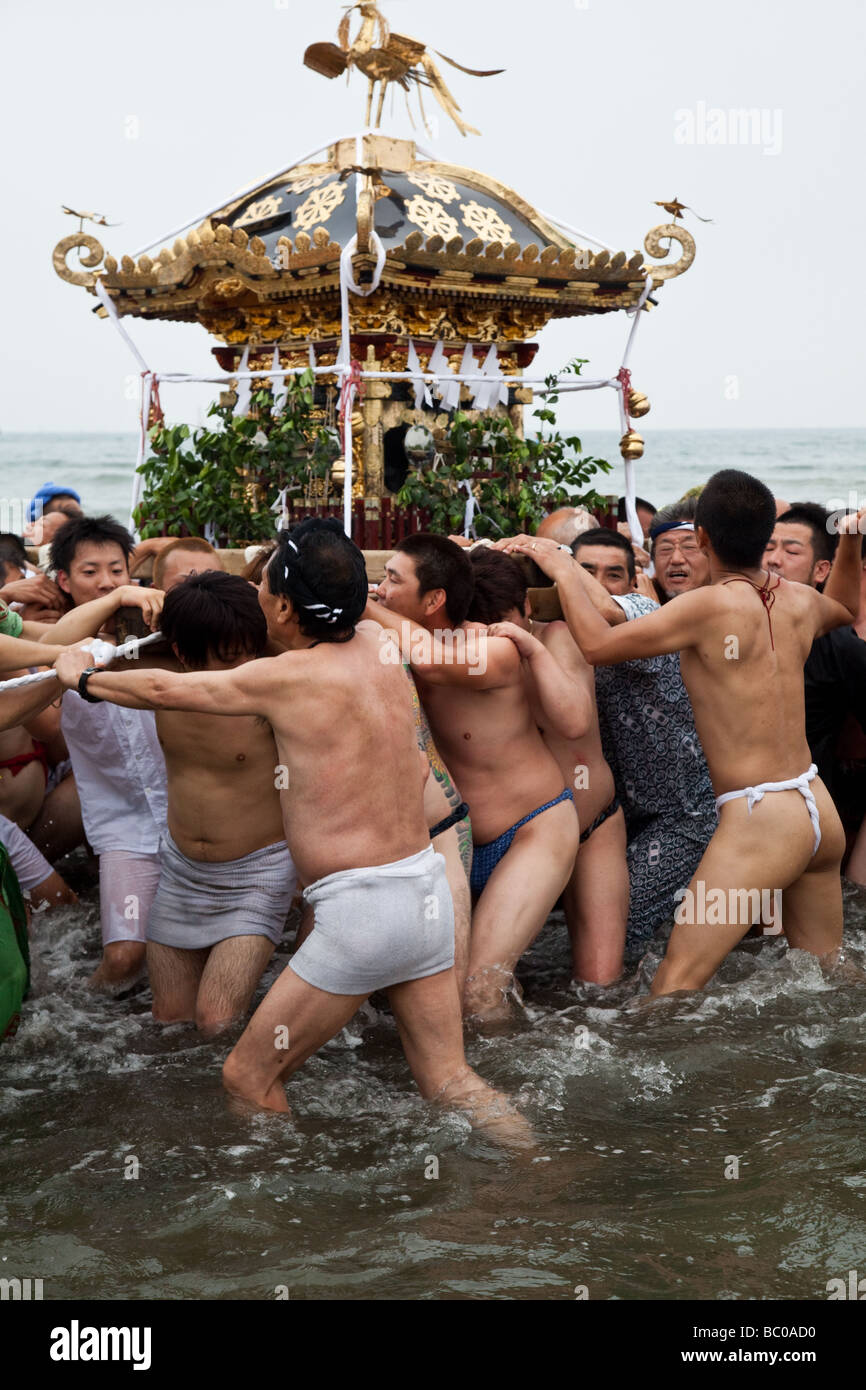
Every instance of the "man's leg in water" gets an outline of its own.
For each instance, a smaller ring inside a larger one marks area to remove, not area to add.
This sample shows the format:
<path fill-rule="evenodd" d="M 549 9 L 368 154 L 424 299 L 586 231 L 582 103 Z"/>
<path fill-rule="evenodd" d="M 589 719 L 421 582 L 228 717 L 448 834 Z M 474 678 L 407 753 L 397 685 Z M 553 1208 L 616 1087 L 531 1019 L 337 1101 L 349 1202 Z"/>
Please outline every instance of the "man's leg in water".
<path fill-rule="evenodd" d="M 147 945 L 147 964 L 153 999 L 152 1014 L 155 1020 L 162 1023 L 189 1022 L 196 1020 L 196 1004 L 200 983 L 212 948 L 185 950 L 150 941 Z"/>
<path fill-rule="evenodd" d="M 802 795 L 796 791 L 768 793 L 749 815 L 744 797 L 723 806 L 718 826 L 690 882 L 685 904 L 694 905 L 694 917 L 701 917 L 700 904 L 704 902 L 703 920 L 675 923 L 664 959 L 650 988 L 653 995 L 703 988 L 729 953 L 757 919 L 750 909 L 746 894 L 773 893 L 777 890 L 790 890 L 807 873 L 813 861 L 814 833 Z M 813 929 L 803 923 L 797 944 L 822 955 L 840 943 L 830 928 Z M 837 867 L 842 853 L 833 842 L 833 824 L 828 811 L 829 853 Z M 826 800 L 815 795 L 824 821 Z M 783 896 L 782 923 L 787 928 Z M 820 848 L 815 858 L 823 865 Z M 797 914 L 796 891 L 793 907 Z"/>
<path fill-rule="evenodd" d="M 818 806 L 822 835 L 821 844 L 802 875 L 784 891 L 782 901 L 782 925 L 789 945 L 824 957 L 838 950 L 842 943 L 843 917 L 840 865 L 845 849 L 845 833 L 833 801 L 820 779 L 815 778 L 811 785 Z"/>
<path fill-rule="evenodd" d="M 491 875 L 473 911 L 469 966 L 464 997 L 464 1014 L 485 1023 L 507 1020 L 512 1014 L 507 992 L 513 987 L 513 973 L 519 959 L 538 934 L 571 875 L 579 839 L 578 822 L 573 803 L 564 801 L 542 813 L 518 830 L 511 845 Z"/>
<path fill-rule="evenodd" d="M 473 1126 L 500 1142 L 525 1147 L 532 1143 L 532 1132 L 525 1118 L 516 1111 L 504 1095 L 494 1090 L 469 1067 L 465 1057 L 460 1003 L 455 972 L 453 968 L 431 976 L 393 986 L 387 992 L 408 1063 L 422 1096 L 443 1106 L 466 1112 Z"/>
<path fill-rule="evenodd" d="M 233 1099 L 255 1109 L 290 1113 L 282 1081 L 303 1065 L 307 1059 L 341 1030 L 365 1001 L 368 995 L 337 995 L 323 991 L 301 979 L 288 964 L 269 991 L 223 1066 L 223 1083 Z"/>
<path fill-rule="evenodd" d="M 243 935 L 225 939 L 211 947 L 201 978 L 195 1003 L 195 1018 L 197 1029 L 208 1037 L 224 1030 L 245 1014 L 256 987 L 274 951 L 274 944 L 268 937 L 261 935 Z"/>
<path fill-rule="evenodd" d="M 39 812 L 28 833 L 35 844 L 52 863 L 85 842 L 79 798 L 74 776 L 70 773 L 46 797 Z"/>
<path fill-rule="evenodd" d="M 572 952 L 572 973 L 575 980 L 607 985 L 618 979 L 622 970 L 629 902 L 629 882 L 626 855 L 626 836 L 624 815 L 621 808 L 599 826 L 579 849 L 574 869 L 563 893 L 563 899 Z"/>
<path fill-rule="evenodd" d="M 465 863 L 460 841 L 462 826 L 460 824 L 438 835 L 432 843 L 434 850 L 444 857 L 446 864 L 446 873 L 452 897 L 455 928 L 455 958 L 454 967 L 457 983 L 458 995 L 462 998 L 468 966 L 471 914 L 471 896 Z"/>
<path fill-rule="evenodd" d="M 446 872 L 452 896 L 455 924 L 455 968 L 461 997 L 467 971 L 471 914 L 471 897 L 468 881 L 471 864 L 471 827 L 468 818 L 439 835 L 432 842 L 435 851 L 442 854 L 446 862 Z M 424 807 L 428 828 L 433 828 L 459 807 L 460 797 L 440 763 L 441 771 L 435 766 L 424 787 Z"/>
<path fill-rule="evenodd" d="M 115 992 L 134 983 L 145 966 L 146 927 L 160 878 L 159 855 L 140 855 L 125 851 L 109 851 L 99 855 L 100 875 L 100 909 L 103 943 L 103 955 L 101 963 L 88 982 L 92 989 Z"/>

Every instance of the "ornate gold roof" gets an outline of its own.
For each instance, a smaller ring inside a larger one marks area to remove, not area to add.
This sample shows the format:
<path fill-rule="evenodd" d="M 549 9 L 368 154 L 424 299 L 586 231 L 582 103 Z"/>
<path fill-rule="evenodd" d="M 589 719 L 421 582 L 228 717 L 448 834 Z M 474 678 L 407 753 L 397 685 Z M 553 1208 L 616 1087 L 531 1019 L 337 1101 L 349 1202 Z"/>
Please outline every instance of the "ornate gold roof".
<path fill-rule="evenodd" d="M 64 238 L 54 250 L 54 267 L 61 278 L 92 291 L 99 277 L 120 315 L 197 322 L 228 343 L 324 339 L 339 334 L 340 255 L 354 235 L 358 239 L 353 272 L 358 283 L 370 282 L 376 263 L 374 230 L 387 252 L 380 287 L 367 299 L 352 297 L 352 332 L 403 332 L 406 316 L 395 315 L 394 304 L 411 301 L 412 332 L 422 339 L 526 340 L 553 318 L 605 313 L 635 306 L 649 276 L 654 286 L 685 271 L 694 259 L 696 245 L 686 229 L 674 223 L 654 228 L 644 240 L 647 256 L 662 257 L 677 240 L 683 253 L 674 263 L 647 264 L 642 252 L 593 252 L 570 241 L 515 192 L 485 174 L 419 156 L 414 142 L 372 134 L 336 142 L 319 162 L 298 166 L 229 201 L 200 225 L 154 255 L 118 261 L 83 231 Z M 84 249 L 79 271 L 66 265 L 70 251 Z"/>

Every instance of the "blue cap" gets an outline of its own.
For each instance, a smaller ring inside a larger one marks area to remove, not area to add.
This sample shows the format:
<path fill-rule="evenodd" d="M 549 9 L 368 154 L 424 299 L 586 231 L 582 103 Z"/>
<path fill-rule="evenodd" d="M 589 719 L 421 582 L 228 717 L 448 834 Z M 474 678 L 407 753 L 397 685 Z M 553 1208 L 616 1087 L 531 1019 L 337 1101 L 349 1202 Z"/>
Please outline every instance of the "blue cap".
<path fill-rule="evenodd" d="M 46 503 L 56 496 L 70 496 L 80 504 L 82 499 L 75 489 L 70 486 L 60 485 L 49 481 L 39 489 L 29 503 L 28 512 L 28 520 L 33 523 L 37 517 L 37 511 L 42 512 Z"/>

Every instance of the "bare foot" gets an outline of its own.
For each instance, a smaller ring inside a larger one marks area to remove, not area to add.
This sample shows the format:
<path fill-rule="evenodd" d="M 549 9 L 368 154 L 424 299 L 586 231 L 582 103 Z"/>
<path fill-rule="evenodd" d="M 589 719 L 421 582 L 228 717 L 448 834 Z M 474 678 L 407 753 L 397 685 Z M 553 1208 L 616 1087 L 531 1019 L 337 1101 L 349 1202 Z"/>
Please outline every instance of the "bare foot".
<path fill-rule="evenodd" d="M 846 984 L 863 985 L 866 981 L 866 972 L 855 962 L 846 956 L 844 947 L 839 947 L 834 951 L 818 959 L 825 978 L 839 984 Z"/>
<path fill-rule="evenodd" d="M 466 1115 L 474 1129 L 507 1149 L 524 1152 L 536 1147 L 536 1139 L 528 1120 L 520 1113 L 506 1096 L 492 1088 L 467 1066 L 465 1071 L 445 1084 L 433 1099 L 436 1103 L 444 1108 L 461 1110 Z"/>
<path fill-rule="evenodd" d="M 278 1113 L 288 1116 L 292 1113 L 288 1104 L 284 1087 L 279 1077 L 264 1090 L 236 1058 L 236 1050 L 232 1050 L 224 1061 L 222 1072 L 222 1081 L 228 1097 L 228 1107 L 232 1113 L 248 1116 L 264 1112 Z"/>
<path fill-rule="evenodd" d="M 102 965 L 87 980 L 87 988 L 93 992 L 102 994 L 112 997 L 119 997 L 133 987 L 142 980 L 145 974 L 144 964 L 137 970 L 123 978 L 117 978 L 112 974 L 107 976 Z"/>
<path fill-rule="evenodd" d="M 262 1114 L 279 1114 L 287 1119 L 292 1119 L 292 1112 L 283 1095 L 284 1106 L 262 1104 L 236 1093 L 226 1090 L 226 1102 L 227 1108 L 231 1114 L 244 1118 Z"/>
<path fill-rule="evenodd" d="M 514 1024 L 523 1020 L 524 1016 L 522 990 L 511 970 L 501 966 L 494 965 L 484 967 L 467 977 L 464 996 L 464 1022 L 474 1030 L 487 1035 L 509 1031 Z"/>
<path fill-rule="evenodd" d="M 146 968 L 144 943 L 133 941 L 120 941 L 107 944 L 104 948 L 102 961 L 88 981 L 88 988 L 93 991 L 115 996 L 123 993 L 136 984 L 143 976 Z"/>

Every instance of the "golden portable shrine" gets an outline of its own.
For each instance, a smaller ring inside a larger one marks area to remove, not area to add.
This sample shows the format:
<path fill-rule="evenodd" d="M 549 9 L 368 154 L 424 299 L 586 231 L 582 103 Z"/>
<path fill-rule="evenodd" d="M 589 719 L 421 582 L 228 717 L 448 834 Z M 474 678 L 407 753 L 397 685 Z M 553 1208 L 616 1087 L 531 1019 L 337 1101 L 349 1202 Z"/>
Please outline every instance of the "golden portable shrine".
<path fill-rule="evenodd" d="M 522 435 L 524 407 L 533 400 L 533 384 L 524 384 L 539 346 L 534 338 L 551 319 L 644 310 L 652 290 L 687 269 L 695 258 L 694 240 L 677 221 L 653 228 L 644 239 L 646 257 L 664 257 L 677 240 L 682 254 L 674 262 L 648 264 L 643 253 L 590 247 L 543 216 L 517 193 L 482 172 L 440 161 L 411 141 L 369 129 L 334 143 L 220 205 L 177 239 L 118 260 L 82 229 L 60 241 L 53 254 L 57 275 L 99 297 L 100 316 L 198 322 L 218 341 L 211 350 L 234 392 L 222 401 L 248 409 L 243 381 L 271 382 L 315 364 L 315 405 L 321 421 L 344 430 L 329 472 L 301 497 L 284 497 L 284 516 L 343 515 L 364 548 L 387 548 L 415 524 L 393 502 L 413 462 L 442 450 L 453 408 L 508 417 Z M 367 117 L 370 122 L 378 83 L 377 123 L 390 82 L 415 93 L 431 95 L 465 134 L 468 128 L 426 45 L 391 32 L 377 5 L 365 2 L 346 11 L 336 44 L 313 44 L 304 57 L 308 67 L 331 79 L 356 67 L 368 80 Z M 624 368 L 604 385 L 619 386 L 623 456 L 628 464 L 643 453 L 643 442 L 630 423 L 650 408 Z M 352 10 L 360 11 L 361 27 L 352 41 Z M 495 77 L 444 59 L 472 76 Z M 72 251 L 78 251 L 78 269 L 67 264 Z M 142 407 L 149 424 L 150 389 Z"/>

